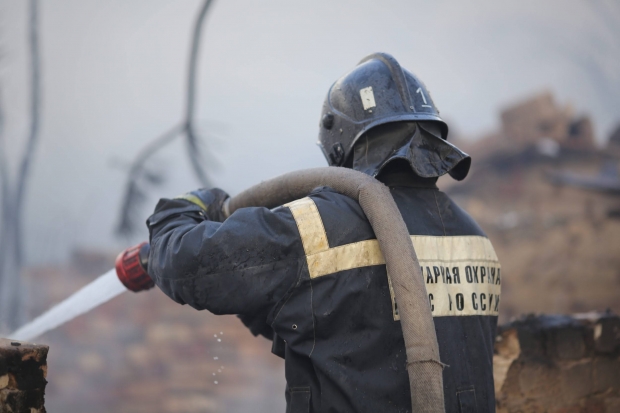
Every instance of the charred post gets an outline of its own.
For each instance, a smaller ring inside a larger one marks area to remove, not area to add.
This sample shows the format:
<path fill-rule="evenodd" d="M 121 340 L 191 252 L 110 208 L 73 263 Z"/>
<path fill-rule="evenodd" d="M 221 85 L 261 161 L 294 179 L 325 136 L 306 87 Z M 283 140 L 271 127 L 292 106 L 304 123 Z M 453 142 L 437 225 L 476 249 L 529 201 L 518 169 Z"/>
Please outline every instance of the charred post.
<path fill-rule="evenodd" d="M 42 413 L 46 412 L 44 405 L 44 396 L 46 383 L 48 346 L 32 344 L 13 340 L 0 338 L 0 413 Z"/>

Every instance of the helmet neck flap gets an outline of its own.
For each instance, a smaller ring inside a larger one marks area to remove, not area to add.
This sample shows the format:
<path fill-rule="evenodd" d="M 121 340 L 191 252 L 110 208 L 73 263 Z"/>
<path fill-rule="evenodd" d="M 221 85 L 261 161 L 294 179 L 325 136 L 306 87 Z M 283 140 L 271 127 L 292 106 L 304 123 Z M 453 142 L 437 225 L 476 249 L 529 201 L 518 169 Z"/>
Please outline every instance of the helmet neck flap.
<path fill-rule="evenodd" d="M 437 178 L 447 173 L 455 179 L 460 181 L 467 176 L 471 163 L 471 157 L 442 138 L 440 126 L 435 122 L 397 122 L 387 123 L 373 128 L 367 131 L 356 141 L 353 150 L 352 168 L 375 177 L 391 162 L 398 159 L 406 161 L 411 167 L 414 173 L 423 178 Z"/>

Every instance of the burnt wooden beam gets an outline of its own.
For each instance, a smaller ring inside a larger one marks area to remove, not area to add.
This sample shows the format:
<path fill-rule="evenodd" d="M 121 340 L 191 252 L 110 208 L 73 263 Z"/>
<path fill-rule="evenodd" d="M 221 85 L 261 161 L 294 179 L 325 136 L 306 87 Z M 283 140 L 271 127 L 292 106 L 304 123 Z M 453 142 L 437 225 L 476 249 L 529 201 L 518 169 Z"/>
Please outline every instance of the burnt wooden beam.
<path fill-rule="evenodd" d="M 0 338 L 0 413 L 45 413 L 44 398 L 46 383 L 48 346 L 28 343 L 15 340 Z"/>

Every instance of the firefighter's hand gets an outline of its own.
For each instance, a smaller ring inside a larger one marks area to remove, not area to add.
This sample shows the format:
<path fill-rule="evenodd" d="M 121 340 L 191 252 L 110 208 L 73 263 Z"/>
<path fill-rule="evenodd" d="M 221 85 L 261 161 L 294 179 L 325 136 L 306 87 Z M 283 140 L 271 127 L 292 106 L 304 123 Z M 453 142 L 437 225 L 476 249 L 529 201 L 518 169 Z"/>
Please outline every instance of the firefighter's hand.
<path fill-rule="evenodd" d="M 177 199 L 184 199 L 197 205 L 202 209 L 209 220 L 219 222 L 223 222 L 226 217 L 221 210 L 224 203 L 230 196 L 224 191 L 218 188 L 208 189 L 202 188 L 177 197 Z"/>

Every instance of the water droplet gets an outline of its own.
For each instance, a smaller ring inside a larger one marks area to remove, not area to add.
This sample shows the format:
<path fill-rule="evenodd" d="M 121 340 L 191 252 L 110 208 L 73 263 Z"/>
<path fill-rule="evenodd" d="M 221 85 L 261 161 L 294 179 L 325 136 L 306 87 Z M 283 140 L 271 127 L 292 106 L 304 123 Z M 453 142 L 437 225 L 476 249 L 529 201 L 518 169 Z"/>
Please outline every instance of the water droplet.
<path fill-rule="evenodd" d="M 219 372 L 217 373 L 221 373 L 221 369 L 216 370 Z M 215 373 L 214 372 L 214 374 L 215 374 Z"/>
<path fill-rule="evenodd" d="M 219 342 L 223 341 L 219 338 L 216 340 Z"/>
<path fill-rule="evenodd" d="M 217 375 L 215 374 L 217 373 L 212 373 L 213 376 Z"/>
<path fill-rule="evenodd" d="M 214 334 L 214 337 L 217 337 L 217 334 Z"/>
<path fill-rule="evenodd" d="M 212 359 L 216 360 L 220 359 L 216 356 Z"/>
<path fill-rule="evenodd" d="M 217 385 L 218 383 L 218 381 L 213 381 L 215 382 L 213 383 Z"/>
<path fill-rule="evenodd" d="M 224 366 L 219 367 L 223 370 L 224 368 Z"/>
<path fill-rule="evenodd" d="M 220 335 L 223 335 L 223 332 L 220 332 Z"/>

